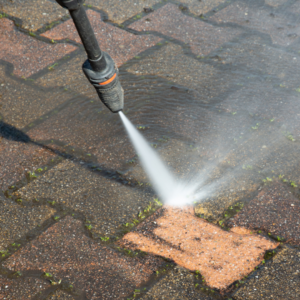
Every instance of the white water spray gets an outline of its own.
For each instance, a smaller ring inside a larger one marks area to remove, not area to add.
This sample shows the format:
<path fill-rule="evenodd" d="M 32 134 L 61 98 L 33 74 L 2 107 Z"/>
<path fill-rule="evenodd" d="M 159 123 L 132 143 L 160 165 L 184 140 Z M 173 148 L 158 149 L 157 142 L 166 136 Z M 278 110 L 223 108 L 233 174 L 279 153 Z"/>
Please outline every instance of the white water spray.
<path fill-rule="evenodd" d="M 151 182 L 154 188 L 165 204 L 176 206 L 185 205 L 194 201 L 198 200 L 206 195 L 206 192 L 202 191 L 196 193 L 200 183 L 183 183 L 173 176 L 171 172 L 145 139 L 137 130 L 122 112 L 119 112 L 119 114 L 135 149 L 139 156 L 141 163 Z"/>

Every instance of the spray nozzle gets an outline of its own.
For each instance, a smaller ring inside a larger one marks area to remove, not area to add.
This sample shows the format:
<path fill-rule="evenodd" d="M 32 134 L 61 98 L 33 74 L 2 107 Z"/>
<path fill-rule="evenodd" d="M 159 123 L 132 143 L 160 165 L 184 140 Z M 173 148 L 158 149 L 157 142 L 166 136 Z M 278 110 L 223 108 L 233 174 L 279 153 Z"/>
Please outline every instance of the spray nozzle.
<path fill-rule="evenodd" d="M 101 71 L 94 71 L 92 67 L 89 59 L 85 61 L 82 67 L 84 73 L 87 78 L 95 88 L 101 101 L 114 113 L 123 110 L 124 102 L 124 93 L 118 78 L 118 71 L 112 58 L 106 52 L 102 52 L 102 56 L 101 60 L 106 62 L 105 63 Z"/>

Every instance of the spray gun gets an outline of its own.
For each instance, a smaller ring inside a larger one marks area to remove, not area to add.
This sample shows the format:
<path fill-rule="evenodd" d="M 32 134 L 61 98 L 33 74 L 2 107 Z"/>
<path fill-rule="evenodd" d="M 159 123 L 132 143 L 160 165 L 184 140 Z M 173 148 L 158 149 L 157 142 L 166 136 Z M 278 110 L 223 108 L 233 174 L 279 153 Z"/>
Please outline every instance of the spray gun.
<path fill-rule="evenodd" d="M 95 88 L 101 101 L 113 112 L 115 113 L 122 110 L 124 105 L 124 92 L 119 81 L 118 74 L 118 69 L 115 64 L 115 63 L 108 53 L 101 51 L 86 13 L 83 7 L 84 0 L 56 0 L 58 4 L 64 8 L 68 9 L 86 51 L 88 58 L 83 64 L 82 68 L 85 75 L 90 82 Z"/>

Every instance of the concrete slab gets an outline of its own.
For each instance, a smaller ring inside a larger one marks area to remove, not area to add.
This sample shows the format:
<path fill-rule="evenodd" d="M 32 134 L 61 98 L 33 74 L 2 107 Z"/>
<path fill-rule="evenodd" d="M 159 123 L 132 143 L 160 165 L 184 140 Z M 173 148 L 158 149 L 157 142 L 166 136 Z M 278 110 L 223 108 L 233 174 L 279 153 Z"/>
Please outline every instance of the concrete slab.
<path fill-rule="evenodd" d="M 84 291 L 88 299 L 126 298 L 127 295 L 133 293 L 134 289 L 149 279 L 153 272 L 163 264 L 162 260 L 148 255 L 143 258 L 125 256 L 88 238 L 85 234 L 81 222 L 70 217 L 68 217 L 49 228 L 40 236 L 18 252 L 5 261 L 5 266 L 11 270 L 28 270 L 32 269 L 50 273 L 58 278 L 70 283 L 76 288 Z"/>
<path fill-rule="evenodd" d="M 42 225 L 44 221 L 48 219 L 55 213 L 55 209 L 50 208 L 46 206 L 33 206 L 23 207 L 19 205 L 14 202 L 3 197 L 0 197 L 0 204 L 1 210 L 0 223 L 1 232 L 0 245 L 0 249 L 5 255 L 5 250 L 7 250 L 8 246 L 21 238 L 25 237 L 26 233 L 29 233 L 33 229 L 40 225 Z"/>
<path fill-rule="evenodd" d="M 188 44 L 189 44 L 193 53 L 200 56 L 207 55 L 225 43 L 228 42 L 241 32 L 240 30 L 217 27 L 191 17 L 184 15 L 179 8 L 179 7 L 173 4 L 169 3 L 147 16 L 129 26 L 131 28 L 140 31 L 155 31 Z M 199 35 L 199 30 L 201 31 L 201 35 Z"/>
<path fill-rule="evenodd" d="M 245 234 L 224 231 L 218 227 L 207 222 L 195 216 L 192 208 L 177 208 L 167 207 L 160 210 L 153 215 L 131 232 L 125 235 L 119 243 L 131 249 L 137 249 L 165 257 L 173 260 L 179 265 L 193 271 L 199 270 L 205 281 L 209 287 L 224 290 L 235 281 L 240 279 L 251 272 L 255 267 L 261 263 L 265 250 L 275 248 L 279 245 L 257 235 Z"/>
<path fill-rule="evenodd" d="M 205 14 L 221 4 L 225 3 L 227 1 L 225 0 L 201 0 L 203 1 L 195 0 L 181 0 L 180 2 L 185 4 L 188 7 L 189 11 L 197 15 Z"/>
<path fill-rule="evenodd" d="M 300 252 L 295 249 L 284 247 L 285 248 L 275 256 L 272 261 L 267 262 L 262 270 L 260 270 L 234 294 L 234 299 L 243 300 L 253 299 L 257 300 L 268 299 L 278 300 L 285 299 L 290 300 L 298 298 L 300 292 L 299 288 L 300 284 Z"/>

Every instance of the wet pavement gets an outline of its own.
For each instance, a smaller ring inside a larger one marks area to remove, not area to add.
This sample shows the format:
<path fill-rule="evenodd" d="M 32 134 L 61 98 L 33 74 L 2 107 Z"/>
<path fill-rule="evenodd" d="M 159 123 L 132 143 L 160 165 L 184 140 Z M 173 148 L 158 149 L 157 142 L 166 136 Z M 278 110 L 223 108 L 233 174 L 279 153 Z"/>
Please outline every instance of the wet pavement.
<path fill-rule="evenodd" d="M 198 178 L 205 196 L 188 207 L 177 208 L 165 206 L 158 197 L 142 167 L 118 116 L 109 112 L 102 104 L 81 70 L 86 54 L 68 13 L 53 0 L 34 0 L 29 3 L 18 0 L 3 0 L 0 6 L 0 299 L 32 299 L 36 300 L 81 299 L 244 299 L 299 299 L 300 241 L 299 213 L 300 209 L 300 104 L 299 62 L 300 58 L 300 2 L 295 0 L 168 0 L 122 1 L 86 0 L 84 5 L 101 48 L 110 53 L 120 70 L 120 80 L 125 92 L 124 112 L 176 175 L 183 180 Z"/>

